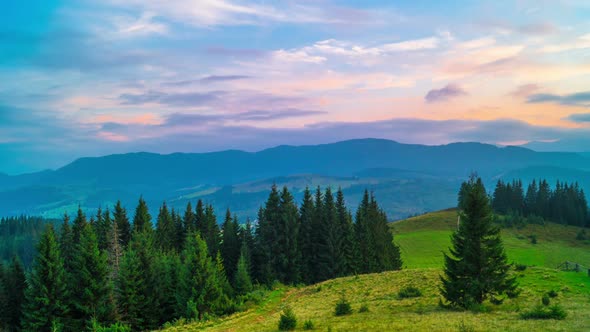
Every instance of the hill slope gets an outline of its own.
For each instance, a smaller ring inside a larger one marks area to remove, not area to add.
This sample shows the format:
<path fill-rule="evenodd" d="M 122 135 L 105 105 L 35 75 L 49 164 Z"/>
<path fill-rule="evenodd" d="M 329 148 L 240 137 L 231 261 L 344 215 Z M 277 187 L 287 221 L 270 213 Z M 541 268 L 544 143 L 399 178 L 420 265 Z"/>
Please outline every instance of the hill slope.
<path fill-rule="evenodd" d="M 590 243 L 574 240 L 578 229 L 554 224 L 529 226 L 520 230 L 512 229 L 503 230 L 503 237 L 509 258 L 522 264 L 537 265 L 516 273 L 523 293 L 515 300 L 507 300 L 500 306 L 487 305 L 491 311 L 487 313 L 458 312 L 441 309 L 438 305 L 439 299 L 438 288 L 442 262 L 442 251 L 447 250 L 449 233 L 456 225 L 456 211 L 447 210 L 392 223 L 396 242 L 400 245 L 405 263 L 409 268 L 399 271 L 335 279 L 315 285 L 299 288 L 281 287 L 265 295 L 259 305 L 252 305 L 251 309 L 228 317 L 206 322 L 171 327 L 165 331 L 276 331 L 281 309 L 289 305 L 298 317 L 298 330 L 302 330 L 303 321 L 311 319 L 318 331 L 460 331 L 460 324 L 475 331 L 590 331 L 590 279 L 586 272 L 561 271 L 554 269 L 555 262 L 576 259 L 585 266 L 590 266 Z M 561 304 L 569 315 L 564 321 L 534 321 L 520 319 L 519 312 L 529 309 L 539 302 L 542 294 L 554 289 L 560 295 L 552 302 Z M 355 312 L 351 316 L 335 317 L 333 313 L 335 304 L 341 294 L 345 294 Z M 397 291 L 406 286 L 418 287 L 423 292 L 423 297 L 401 300 L 397 298 Z M 524 236 L 535 232 L 539 243 L 534 245 Z M 361 313 L 357 311 L 364 304 L 370 311 Z"/>

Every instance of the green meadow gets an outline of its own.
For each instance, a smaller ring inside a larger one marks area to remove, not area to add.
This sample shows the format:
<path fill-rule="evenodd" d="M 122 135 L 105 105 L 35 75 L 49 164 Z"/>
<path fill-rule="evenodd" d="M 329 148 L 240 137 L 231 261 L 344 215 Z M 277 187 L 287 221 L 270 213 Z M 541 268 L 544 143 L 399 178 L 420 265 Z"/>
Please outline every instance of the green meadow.
<path fill-rule="evenodd" d="M 457 211 L 447 210 L 391 223 L 395 242 L 400 246 L 405 268 L 400 271 L 355 276 L 330 280 L 319 284 L 303 287 L 278 286 L 273 291 L 265 291 L 258 303 L 250 303 L 246 310 L 229 316 L 208 321 L 191 323 L 182 321 L 171 325 L 166 331 L 277 331 L 280 314 L 285 307 L 291 307 L 298 319 L 296 331 L 304 331 L 304 322 L 310 320 L 313 324 L 313 330 L 322 331 L 590 331 L 590 278 L 587 271 L 575 272 L 556 269 L 559 264 L 565 261 L 577 262 L 585 266 L 590 266 L 590 246 L 587 241 L 575 240 L 578 228 L 553 224 L 539 225 L 529 225 L 521 229 L 512 228 L 501 231 L 509 261 L 527 266 L 525 270 L 512 272 L 517 277 L 521 290 L 520 296 L 514 299 L 506 299 L 500 306 L 486 302 L 481 312 L 457 311 L 441 308 L 439 304 L 439 277 L 443 263 L 442 254 L 449 247 L 451 231 L 457 226 Z M 568 314 L 565 320 L 525 320 L 520 317 L 521 313 L 541 303 L 541 297 L 549 291 L 555 291 L 557 296 L 551 299 L 551 304 L 560 304 Z M 352 314 L 338 317 L 334 315 L 335 304 L 344 295 L 354 309 Z M 407 286 L 417 287 L 422 293 L 421 297 L 401 299 L 397 296 L 399 290 Z M 531 235 L 535 235 L 538 243 L 532 244 Z M 368 310 L 359 313 L 361 306 Z"/>

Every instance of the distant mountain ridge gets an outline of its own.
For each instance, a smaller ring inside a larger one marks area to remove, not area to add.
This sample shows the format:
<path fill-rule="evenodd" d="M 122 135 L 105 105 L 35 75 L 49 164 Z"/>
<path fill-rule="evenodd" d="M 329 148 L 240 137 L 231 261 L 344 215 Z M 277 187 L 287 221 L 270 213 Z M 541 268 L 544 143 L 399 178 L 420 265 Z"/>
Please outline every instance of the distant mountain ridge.
<path fill-rule="evenodd" d="M 184 197 L 205 198 L 214 193 L 211 188 L 231 188 L 236 185 L 274 178 L 304 174 L 328 177 L 350 177 L 361 179 L 358 183 L 391 183 L 395 179 L 421 179 L 436 177 L 442 180 L 464 178 L 474 170 L 486 179 L 514 170 L 532 167 L 550 167 L 583 170 L 590 170 L 590 160 L 576 153 L 554 152 L 537 152 L 521 147 L 497 147 L 493 145 L 478 143 L 454 143 L 446 145 L 430 146 L 414 144 L 405 144 L 383 139 L 357 139 L 328 144 L 300 146 L 279 146 L 256 152 L 232 150 L 208 153 L 176 153 L 164 155 L 146 152 L 110 155 L 102 157 L 82 158 L 56 170 L 13 176 L 0 175 L 0 200 L 9 204 L 0 204 L 0 215 L 25 213 L 30 214 L 56 213 L 61 209 L 68 209 L 77 204 L 90 208 L 110 204 L 118 198 L 131 204 L 142 194 L 150 201 L 160 203 L 164 200 L 185 203 Z M 220 202 L 224 208 L 233 204 L 231 194 Z M 36 198 L 34 203 L 27 202 L 27 196 Z M 197 193 L 189 188 L 200 188 Z M 48 199 L 42 198 L 46 190 Z"/>

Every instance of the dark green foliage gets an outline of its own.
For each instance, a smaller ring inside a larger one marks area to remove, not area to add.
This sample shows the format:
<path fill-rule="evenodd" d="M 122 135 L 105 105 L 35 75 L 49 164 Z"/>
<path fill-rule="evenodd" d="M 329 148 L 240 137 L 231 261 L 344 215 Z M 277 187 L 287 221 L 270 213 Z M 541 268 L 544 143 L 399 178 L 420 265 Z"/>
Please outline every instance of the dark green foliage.
<path fill-rule="evenodd" d="M 359 246 L 359 253 L 362 258 L 360 266 L 360 272 L 365 273 L 381 272 L 391 270 L 396 270 L 401 269 L 402 263 L 399 248 L 393 242 L 393 237 L 387 223 L 387 218 L 385 214 L 379 207 L 374 197 L 365 191 L 363 199 L 357 211 L 355 227 Z"/>
<path fill-rule="evenodd" d="M 279 331 L 290 331 L 295 330 L 297 323 L 297 319 L 293 311 L 290 307 L 286 307 L 283 311 L 280 316 L 280 318 L 278 326 Z"/>
<path fill-rule="evenodd" d="M 14 256 L 9 266 L 4 267 L 0 264 L 0 329 L 4 328 L 7 331 L 20 331 L 21 327 L 21 321 L 23 313 L 23 304 L 26 286 L 26 280 L 23 266 L 18 257 Z"/>
<path fill-rule="evenodd" d="M 499 180 L 493 195 L 492 205 L 494 212 L 501 214 L 523 216 L 530 223 L 537 223 L 539 219 L 551 220 L 558 223 L 585 227 L 589 221 L 589 213 L 587 203 L 584 192 L 577 183 L 570 184 L 557 181 L 553 191 L 546 180 L 534 181 L 529 184 L 525 196 L 523 192 L 522 181 L 513 179 L 512 183 L 505 183 Z"/>
<path fill-rule="evenodd" d="M 368 305 L 364 304 L 359 308 L 359 313 L 369 312 L 369 308 Z"/>
<path fill-rule="evenodd" d="M 158 310 L 156 311 L 157 325 L 160 326 L 179 317 L 177 314 L 177 300 L 176 295 L 180 277 L 181 264 L 179 255 L 175 252 L 166 253 L 160 252 L 155 254 L 153 261 L 154 288 L 151 291 L 155 298 L 154 302 L 158 304 Z"/>
<path fill-rule="evenodd" d="M 410 298 L 421 297 L 422 295 L 421 291 L 417 288 L 412 286 L 407 286 L 403 288 L 398 292 L 398 298 L 401 299 Z"/>
<path fill-rule="evenodd" d="M 585 229 L 581 229 L 577 234 L 576 236 L 576 240 L 583 241 L 588 239 L 588 237 Z"/>
<path fill-rule="evenodd" d="M 342 316 L 352 314 L 352 309 L 350 304 L 344 295 L 342 295 L 335 305 L 335 316 Z"/>
<path fill-rule="evenodd" d="M 567 314 L 561 306 L 557 304 L 553 304 L 555 305 L 547 306 L 537 305 L 532 309 L 528 311 L 521 313 L 520 317 L 523 319 L 551 319 L 562 320 L 566 318 Z"/>
<path fill-rule="evenodd" d="M 344 276 L 355 274 L 358 270 L 358 250 L 354 232 L 354 227 L 351 215 L 347 209 L 343 193 L 340 187 L 336 196 L 337 229 L 340 237 L 338 250 L 339 254 L 338 259 L 337 266 L 338 276 Z"/>
<path fill-rule="evenodd" d="M 33 260 L 36 254 L 36 250 L 35 246 L 44 230 L 47 223 L 55 225 L 60 221 L 54 220 L 48 220 L 37 217 L 20 216 L 16 217 L 4 218 L 0 219 L 0 262 L 9 263 L 13 256 L 18 256 L 25 267 L 30 267 Z"/>
<path fill-rule="evenodd" d="M 276 274 L 281 282 L 289 284 L 296 284 L 300 279 L 300 254 L 298 246 L 299 218 L 298 209 L 293 197 L 285 186 L 280 195 L 279 216 L 277 233 L 277 251 L 279 254 L 275 262 L 275 266 Z"/>
<path fill-rule="evenodd" d="M 184 230 L 184 236 L 185 236 L 182 240 L 184 241 L 185 238 L 188 233 L 192 233 L 197 231 L 196 218 L 196 216 L 191 205 L 190 200 L 187 204 L 183 218 Z"/>
<path fill-rule="evenodd" d="M 239 234 L 239 226 L 236 215 L 232 218 L 230 210 L 228 208 L 222 228 L 222 241 L 220 249 L 221 256 L 223 260 L 225 271 L 229 280 L 234 280 L 240 256 L 241 244 Z"/>
<path fill-rule="evenodd" d="M 306 320 L 303 325 L 303 329 L 306 330 L 313 330 L 314 328 L 314 324 L 312 320 Z"/>
<path fill-rule="evenodd" d="M 188 235 L 185 247 L 181 256 L 183 265 L 180 272 L 180 276 L 178 285 L 177 300 L 179 316 L 201 320 L 216 309 L 222 296 L 222 290 L 217 281 L 217 270 L 216 265 L 209 255 L 207 245 L 200 235 Z"/>
<path fill-rule="evenodd" d="M 551 291 L 547 292 L 547 296 L 549 296 L 551 298 L 555 298 L 559 295 L 558 294 L 555 290 L 549 290 Z"/>
<path fill-rule="evenodd" d="M 244 295 L 252 290 L 252 281 L 251 281 L 249 264 L 247 258 L 247 253 L 246 244 L 244 243 L 241 250 L 240 257 L 238 261 L 233 283 L 236 294 L 240 295 Z"/>
<path fill-rule="evenodd" d="M 529 238 L 531 242 L 531 244 L 537 244 L 537 236 L 534 234 L 530 235 L 529 234 Z"/>
<path fill-rule="evenodd" d="M 490 204 L 484 187 L 480 178 L 471 177 L 462 187 L 463 195 L 461 218 L 459 229 L 452 234 L 451 242 L 450 255 L 444 254 L 445 263 L 444 276 L 441 276 L 442 285 L 440 289 L 442 295 L 451 305 L 463 308 L 470 308 L 481 303 L 490 296 L 497 297 L 510 292 L 514 293 L 517 288 L 515 278 L 508 276 L 510 267 L 501 241 L 499 229 L 493 225 Z"/>
<path fill-rule="evenodd" d="M 202 222 L 202 226 L 201 233 L 202 239 L 206 242 L 209 254 L 211 257 L 215 257 L 219 250 L 220 240 L 220 232 L 213 206 L 211 205 L 206 205 L 205 211 Z M 198 215 L 200 214 L 199 209 L 196 214 Z M 199 205 L 196 206 L 199 208 Z"/>
<path fill-rule="evenodd" d="M 140 197 L 138 204 L 136 208 L 134 217 L 133 222 L 133 233 L 148 232 L 152 232 L 153 228 L 151 221 L 151 215 L 149 214 L 149 210 L 147 205 L 143 197 Z"/>
<path fill-rule="evenodd" d="M 69 310 L 66 302 L 68 291 L 63 263 L 53 227 L 48 225 L 38 244 L 38 253 L 27 282 L 28 286 L 25 293 L 25 301 L 23 322 L 23 329 L 29 331 L 51 331 L 54 327 L 63 327 L 63 321 Z"/>
<path fill-rule="evenodd" d="M 132 328 L 126 325 L 120 323 L 116 323 L 112 324 L 109 326 L 101 326 L 98 322 L 94 320 L 91 327 L 90 331 L 95 332 L 131 332 Z"/>
<path fill-rule="evenodd" d="M 114 218 L 113 223 L 117 225 L 120 240 L 120 244 L 125 248 L 129 243 L 131 239 L 131 225 L 127 216 L 126 210 L 122 206 L 120 201 L 117 201 L 114 212 Z"/>
<path fill-rule="evenodd" d="M 542 303 L 544 306 L 548 306 L 549 305 L 551 301 L 549 296 L 547 295 L 543 295 L 542 299 Z"/>
<path fill-rule="evenodd" d="M 314 239 L 314 227 L 313 222 L 314 208 L 313 197 L 308 187 L 306 187 L 299 213 L 300 217 L 299 228 L 299 237 L 298 241 L 300 253 L 300 267 L 301 277 L 304 282 L 309 284 L 314 281 L 313 273 L 316 254 Z"/>
<path fill-rule="evenodd" d="M 72 224 L 72 233 L 74 245 L 80 242 L 80 239 L 82 231 L 88 223 L 86 217 L 86 216 L 80 207 L 78 207 L 76 218 L 74 220 Z"/>
<path fill-rule="evenodd" d="M 523 271 L 527 269 L 527 265 L 523 264 L 516 264 L 514 268 L 515 268 L 516 271 Z"/>
<path fill-rule="evenodd" d="M 98 244 L 100 250 L 107 250 L 109 246 L 109 240 L 110 234 L 112 227 L 113 222 L 111 218 L 110 212 L 107 208 L 103 215 L 101 208 L 99 208 L 96 216 L 96 220 L 94 230 L 97 236 Z"/>
<path fill-rule="evenodd" d="M 73 269 L 70 274 L 71 285 L 77 285 L 71 289 L 71 328 L 81 330 L 91 326 L 92 319 L 96 319 L 99 324 L 107 324 L 113 322 L 114 318 L 114 307 L 112 301 L 112 285 L 109 278 L 109 273 L 106 253 L 99 251 L 96 235 L 90 225 L 86 223 L 80 231 L 80 237 L 79 241 L 76 245 L 75 253 L 73 259 Z"/>
<path fill-rule="evenodd" d="M 132 330 L 143 330 L 149 327 L 145 320 L 145 316 L 147 309 L 147 305 L 145 295 L 147 292 L 147 284 L 140 257 L 131 247 L 121 258 L 119 274 L 117 280 L 117 301 L 119 313 L 122 322 L 130 326 Z"/>
<path fill-rule="evenodd" d="M 176 248 L 177 240 L 177 232 L 175 224 L 175 218 L 171 215 L 165 201 L 159 211 L 156 224 L 155 238 L 157 247 L 165 252 L 170 252 Z"/>

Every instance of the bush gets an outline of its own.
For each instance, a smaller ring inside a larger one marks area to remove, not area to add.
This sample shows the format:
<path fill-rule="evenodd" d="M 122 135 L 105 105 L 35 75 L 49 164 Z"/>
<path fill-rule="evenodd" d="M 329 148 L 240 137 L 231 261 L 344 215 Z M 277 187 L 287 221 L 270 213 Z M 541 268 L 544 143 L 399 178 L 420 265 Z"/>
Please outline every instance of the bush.
<path fill-rule="evenodd" d="M 306 330 L 312 330 L 314 329 L 314 325 L 312 321 L 311 320 L 307 320 L 304 322 L 303 329 Z"/>
<path fill-rule="evenodd" d="M 335 316 L 341 316 L 348 315 L 352 313 L 352 309 L 350 304 L 344 296 L 343 295 L 337 303 L 336 302 L 335 311 Z"/>
<path fill-rule="evenodd" d="M 555 304 L 551 306 L 546 307 L 546 306 L 537 305 L 536 307 L 529 311 L 523 312 L 520 317 L 523 319 L 551 319 L 562 320 L 566 318 L 567 314 L 560 305 Z"/>
<path fill-rule="evenodd" d="M 421 291 L 417 288 L 410 286 L 409 286 L 402 288 L 398 293 L 398 298 L 400 299 L 409 298 L 413 298 L 422 296 L 422 295 Z"/>
<path fill-rule="evenodd" d="M 558 293 L 554 290 L 549 290 L 551 291 L 547 292 L 547 296 L 551 297 L 549 298 L 554 298 L 558 296 Z"/>
<path fill-rule="evenodd" d="M 527 265 L 523 264 L 515 264 L 514 267 L 516 271 L 523 271 L 527 269 Z"/>
<path fill-rule="evenodd" d="M 100 326 L 97 322 L 97 321 L 93 319 L 91 325 L 92 323 L 91 331 L 98 332 L 130 332 L 131 328 L 127 326 L 120 323 L 116 323 L 109 326 Z"/>
<path fill-rule="evenodd" d="M 578 232 L 576 236 L 576 240 L 582 240 L 580 241 L 586 240 L 588 239 L 585 229 L 581 229 L 583 230 L 580 230 L 580 232 Z"/>
<path fill-rule="evenodd" d="M 283 312 L 280 317 L 279 323 L 278 325 L 279 331 L 291 331 L 295 329 L 297 324 L 297 320 L 295 315 L 291 308 L 289 307 L 288 307 L 283 310 Z"/>
<path fill-rule="evenodd" d="M 537 244 L 537 236 L 534 234 L 533 234 L 529 236 L 531 243 L 532 244 Z"/>
<path fill-rule="evenodd" d="M 363 304 L 359 309 L 359 313 L 361 313 L 368 312 L 369 310 L 368 306 L 365 304 Z"/>
<path fill-rule="evenodd" d="M 548 295 L 544 295 L 542 298 L 542 303 L 544 306 L 548 306 L 550 303 L 551 302 L 549 297 Z"/>
<path fill-rule="evenodd" d="M 475 330 L 472 326 L 468 325 L 463 321 L 461 321 L 458 325 L 457 327 L 459 332 L 474 332 Z"/>

